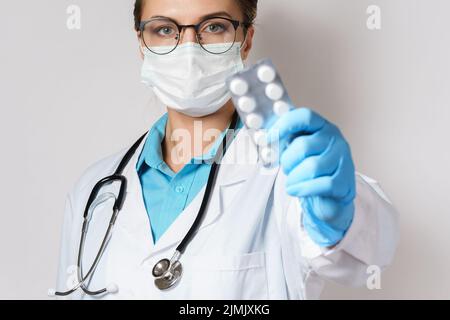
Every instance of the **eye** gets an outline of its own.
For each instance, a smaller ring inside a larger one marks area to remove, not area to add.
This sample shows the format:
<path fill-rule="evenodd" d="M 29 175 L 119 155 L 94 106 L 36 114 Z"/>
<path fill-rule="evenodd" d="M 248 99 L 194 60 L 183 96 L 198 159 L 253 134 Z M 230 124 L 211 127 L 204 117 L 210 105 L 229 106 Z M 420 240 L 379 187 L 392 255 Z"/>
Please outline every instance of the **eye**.
<path fill-rule="evenodd" d="M 215 23 L 207 26 L 205 31 L 208 32 L 213 33 L 217 33 L 222 32 L 226 29 L 225 28 L 222 24 L 216 23 Z"/>
<path fill-rule="evenodd" d="M 170 36 L 176 33 L 173 27 L 168 26 L 164 26 L 159 28 L 156 31 L 157 34 L 163 36 Z"/>

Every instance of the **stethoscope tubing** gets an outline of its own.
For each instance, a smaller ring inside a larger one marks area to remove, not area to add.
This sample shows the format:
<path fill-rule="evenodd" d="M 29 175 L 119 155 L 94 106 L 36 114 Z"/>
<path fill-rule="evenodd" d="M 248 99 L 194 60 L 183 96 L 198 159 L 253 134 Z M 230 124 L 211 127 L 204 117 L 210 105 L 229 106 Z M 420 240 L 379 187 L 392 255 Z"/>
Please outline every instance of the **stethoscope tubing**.
<path fill-rule="evenodd" d="M 220 162 L 227 150 L 227 144 L 229 137 L 228 133 L 224 138 L 222 144 L 222 148 L 219 149 L 215 157 L 214 157 L 204 196 L 198 213 L 191 227 L 181 242 L 176 249 L 179 253 L 183 254 L 186 248 L 192 239 L 200 224 L 206 211 L 206 210 L 215 181 L 218 172 L 220 167 Z M 229 128 L 233 131 L 236 129 L 237 123 L 239 119 L 237 112 L 235 112 L 231 123 Z M 230 140 L 230 142 L 235 138 L 235 132 L 231 132 L 232 137 Z"/>
<path fill-rule="evenodd" d="M 106 288 L 94 291 L 88 289 L 85 284 L 90 278 L 97 267 L 110 239 L 115 222 L 125 200 L 126 195 L 127 183 L 126 177 L 122 175 L 125 167 L 129 162 L 131 158 L 147 134 L 146 133 L 140 137 L 127 152 L 120 163 L 114 174 L 99 181 L 94 187 L 88 199 L 83 216 L 84 221 L 83 222 L 80 241 L 78 250 L 77 265 L 77 274 L 78 284 L 69 290 L 65 291 L 55 291 L 53 295 L 60 296 L 68 296 L 81 288 L 86 294 L 93 296 L 102 294 L 107 292 Z M 103 186 L 114 182 L 115 181 L 120 181 L 121 183 L 119 194 L 114 203 L 113 214 L 110 220 L 107 231 L 103 239 L 99 250 L 93 262 L 86 275 L 83 276 L 82 258 L 83 256 L 85 241 L 87 234 L 90 217 L 89 212 L 91 206 L 97 196 L 99 191 Z"/>

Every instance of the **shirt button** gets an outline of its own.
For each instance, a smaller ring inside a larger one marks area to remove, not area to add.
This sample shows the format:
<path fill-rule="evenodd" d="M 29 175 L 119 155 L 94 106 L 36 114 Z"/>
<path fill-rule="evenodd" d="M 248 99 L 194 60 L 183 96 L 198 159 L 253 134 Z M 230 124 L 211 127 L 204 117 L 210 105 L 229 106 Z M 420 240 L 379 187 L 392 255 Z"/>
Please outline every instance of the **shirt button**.
<path fill-rule="evenodd" d="M 184 191 L 184 187 L 180 185 L 176 187 L 175 190 L 177 193 L 183 193 Z"/>

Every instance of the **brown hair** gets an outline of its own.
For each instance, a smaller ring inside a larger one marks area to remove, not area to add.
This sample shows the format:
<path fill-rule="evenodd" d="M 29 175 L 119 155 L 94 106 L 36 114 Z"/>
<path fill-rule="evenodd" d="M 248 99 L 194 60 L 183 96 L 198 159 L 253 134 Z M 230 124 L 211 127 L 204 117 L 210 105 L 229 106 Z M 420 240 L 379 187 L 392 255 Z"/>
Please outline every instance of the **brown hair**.
<path fill-rule="evenodd" d="M 258 0 L 236 0 L 242 11 L 244 15 L 244 22 L 249 26 L 253 25 L 257 14 L 257 10 Z M 144 0 L 136 0 L 134 9 L 134 13 L 135 27 L 136 31 L 139 31 L 142 16 L 142 12 L 144 3 Z"/>

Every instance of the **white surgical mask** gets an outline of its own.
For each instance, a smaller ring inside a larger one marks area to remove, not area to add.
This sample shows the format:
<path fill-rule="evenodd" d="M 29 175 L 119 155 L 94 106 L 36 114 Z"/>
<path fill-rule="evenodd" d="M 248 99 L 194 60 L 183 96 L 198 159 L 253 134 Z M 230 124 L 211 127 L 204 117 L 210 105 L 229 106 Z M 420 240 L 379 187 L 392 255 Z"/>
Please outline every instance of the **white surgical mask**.
<path fill-rule="evenodd" d="M 151 88 L 158 98 L 169 107 L 189 116 L 200 117 L 215 113 L 228 102 L 231 96 L 225 82 L 228 77 L 243 69 L 244 65 L 241 56 L 241 44 L 237 43 L 227 52 L 223 54 L 212 54 L 204 50 L 199 44 L 193 43 L 181 44 L 172 52 L 166 55 L 158 55 L 152 52 L 147 48 L 142 48 L 144 59 L 142 70 L 142 82 Z M 217 51 L 221 48 L 229 48 L 229 43 L 204 46 L 212 51 Z M 209 47 L 220 47 L 215 49 Z"/>

